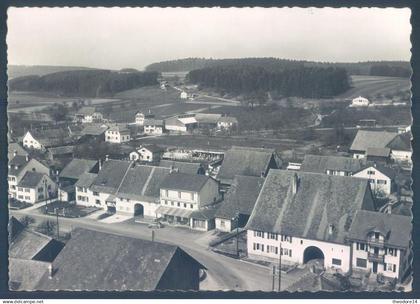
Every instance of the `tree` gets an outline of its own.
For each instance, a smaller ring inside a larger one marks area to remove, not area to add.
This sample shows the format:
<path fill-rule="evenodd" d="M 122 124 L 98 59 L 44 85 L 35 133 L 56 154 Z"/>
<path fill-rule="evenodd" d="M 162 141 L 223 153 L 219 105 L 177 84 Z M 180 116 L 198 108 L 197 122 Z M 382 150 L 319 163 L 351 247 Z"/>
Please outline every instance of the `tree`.
<path fill-rule="evenodd" d="M 66 107 L 62 104 L 55 104 L 52 106 L 51 115 L 51 116 L 56 123 L 60 121 L 66 120 L 65 119 L 68 113 L 68 108 Z"/>
<path fill-rule="evenodd" d="M 26 215 L 22 217 L 18 220 L 24 225 L 22 226 L 27 227 L 36 222 L 34 218 L 30 216 Z"/>

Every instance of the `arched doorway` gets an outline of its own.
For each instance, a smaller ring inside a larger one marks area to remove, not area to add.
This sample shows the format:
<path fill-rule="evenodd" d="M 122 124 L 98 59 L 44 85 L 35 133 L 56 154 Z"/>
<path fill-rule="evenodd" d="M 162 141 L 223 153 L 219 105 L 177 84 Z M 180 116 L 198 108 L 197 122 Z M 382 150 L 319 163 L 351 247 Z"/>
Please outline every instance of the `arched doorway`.
<path fill-rule="evenodd" d="M 322 260 L 324 259 L 324 255 L 322 251 L 317 247 L 313 246 L 310 246 L 306 248 L 304 252 L 304 258 L 303 262 L 306 263 L 311 260 L 313 260 L 317 259 Z"/>
<path fill-rule="evenodd" d="M 137 203 L 137 204 L 134 205 L 134 216 L 143 216 L 144 214 L 144 208 L 142 204 Z"/>

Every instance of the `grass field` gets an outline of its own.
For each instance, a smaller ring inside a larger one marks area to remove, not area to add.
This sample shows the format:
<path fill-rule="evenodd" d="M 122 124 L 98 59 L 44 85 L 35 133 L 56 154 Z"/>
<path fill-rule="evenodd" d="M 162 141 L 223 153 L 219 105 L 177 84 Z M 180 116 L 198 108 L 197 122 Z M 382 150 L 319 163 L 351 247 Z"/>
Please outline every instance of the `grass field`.
<path fill-rule="evenodd" d="M 410 89 L 411 85 L 410 79 L 405 78 L 391 77 L 371 76 L 351 75 L 352 85 L 354 87 L 337 97 L 342 98 L 347 98 L 351 99 L 359 96 L 370 97 L 374 97 L 380 94 L 385 95 L 389 94 L 393 95 L 399 91 L 405 91 Z"/>

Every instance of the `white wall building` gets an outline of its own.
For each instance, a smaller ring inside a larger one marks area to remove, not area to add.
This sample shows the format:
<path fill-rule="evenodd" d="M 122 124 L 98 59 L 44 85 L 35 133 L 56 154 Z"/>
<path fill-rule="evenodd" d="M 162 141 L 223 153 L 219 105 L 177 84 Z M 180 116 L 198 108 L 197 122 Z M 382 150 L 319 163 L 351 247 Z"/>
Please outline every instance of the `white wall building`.
<path fill-rule="evenodd" d="M 350 107 L 365 107 L 369 106 L 370 102 L 368 99 L 360 96 L 353 99 L 351 104 Z"/>
<path fill-rule="evenodd" d="M 125 126 L 120 126 L 116 125 L 111 127 L 105 131 L 105 140 L 106 142 L 115 143 L 120 143 L 129 142 L 131 139 L 130 130 Z"/>
<path fill-rule="evenodd" d="M 41 150 L 45 149 L 45 146 L 32 135 L 30 131 L 27 131 L 23 138 L 23 146 L 27 148 L 37 150 Z"/>
<path fill-rule="evenodd" d="M 48 175 L 40 172 L 27 171 L 23 177 L 20 181 L 17 186 L 16 198 L 20 201 L 22 201 L 33 204 L 48 199 L 56 197 L 57 187 L 56 185 Z"/>
<path fill-rule="evenodd" d="M 353 174 L 354 177 L 367 179 L 369 181 L 372 192 L 377 195 L 383 195 L 387 196 L 391 194 L 393 187 L 393 180 L 395 176 L 395 172 L 391 169 L 383 166 L 375 165 L 370 166 L 366 167 L 357 172 Z"/>
<path fill-rule="evenodd" d="M 163 120 L 157 119 L 145 119 L 144 124 L 144 133 L 150 135 L 162 135 L 164 130 L 164 124 Z"/>

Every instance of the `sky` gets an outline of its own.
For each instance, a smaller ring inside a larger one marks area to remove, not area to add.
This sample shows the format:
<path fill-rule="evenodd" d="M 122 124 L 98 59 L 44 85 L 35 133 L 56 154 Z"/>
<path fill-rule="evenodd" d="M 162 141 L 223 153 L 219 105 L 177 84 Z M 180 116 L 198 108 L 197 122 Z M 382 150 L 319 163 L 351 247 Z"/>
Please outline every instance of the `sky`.
<path fill-rule="evenodd" d="M 154 62 L 191 57 L 220 58 L 265 57 L 331 62 L 354 62 L 372 60 L 410 60 L 411 54 L 410 32 L 410 9 L 380 8 L 179 8 L 8 8 L 8 30 L 7 39 L 9 64 L 82 66 L 111 69 L 131 68 L 142 69 L 149 64 Z"/>

